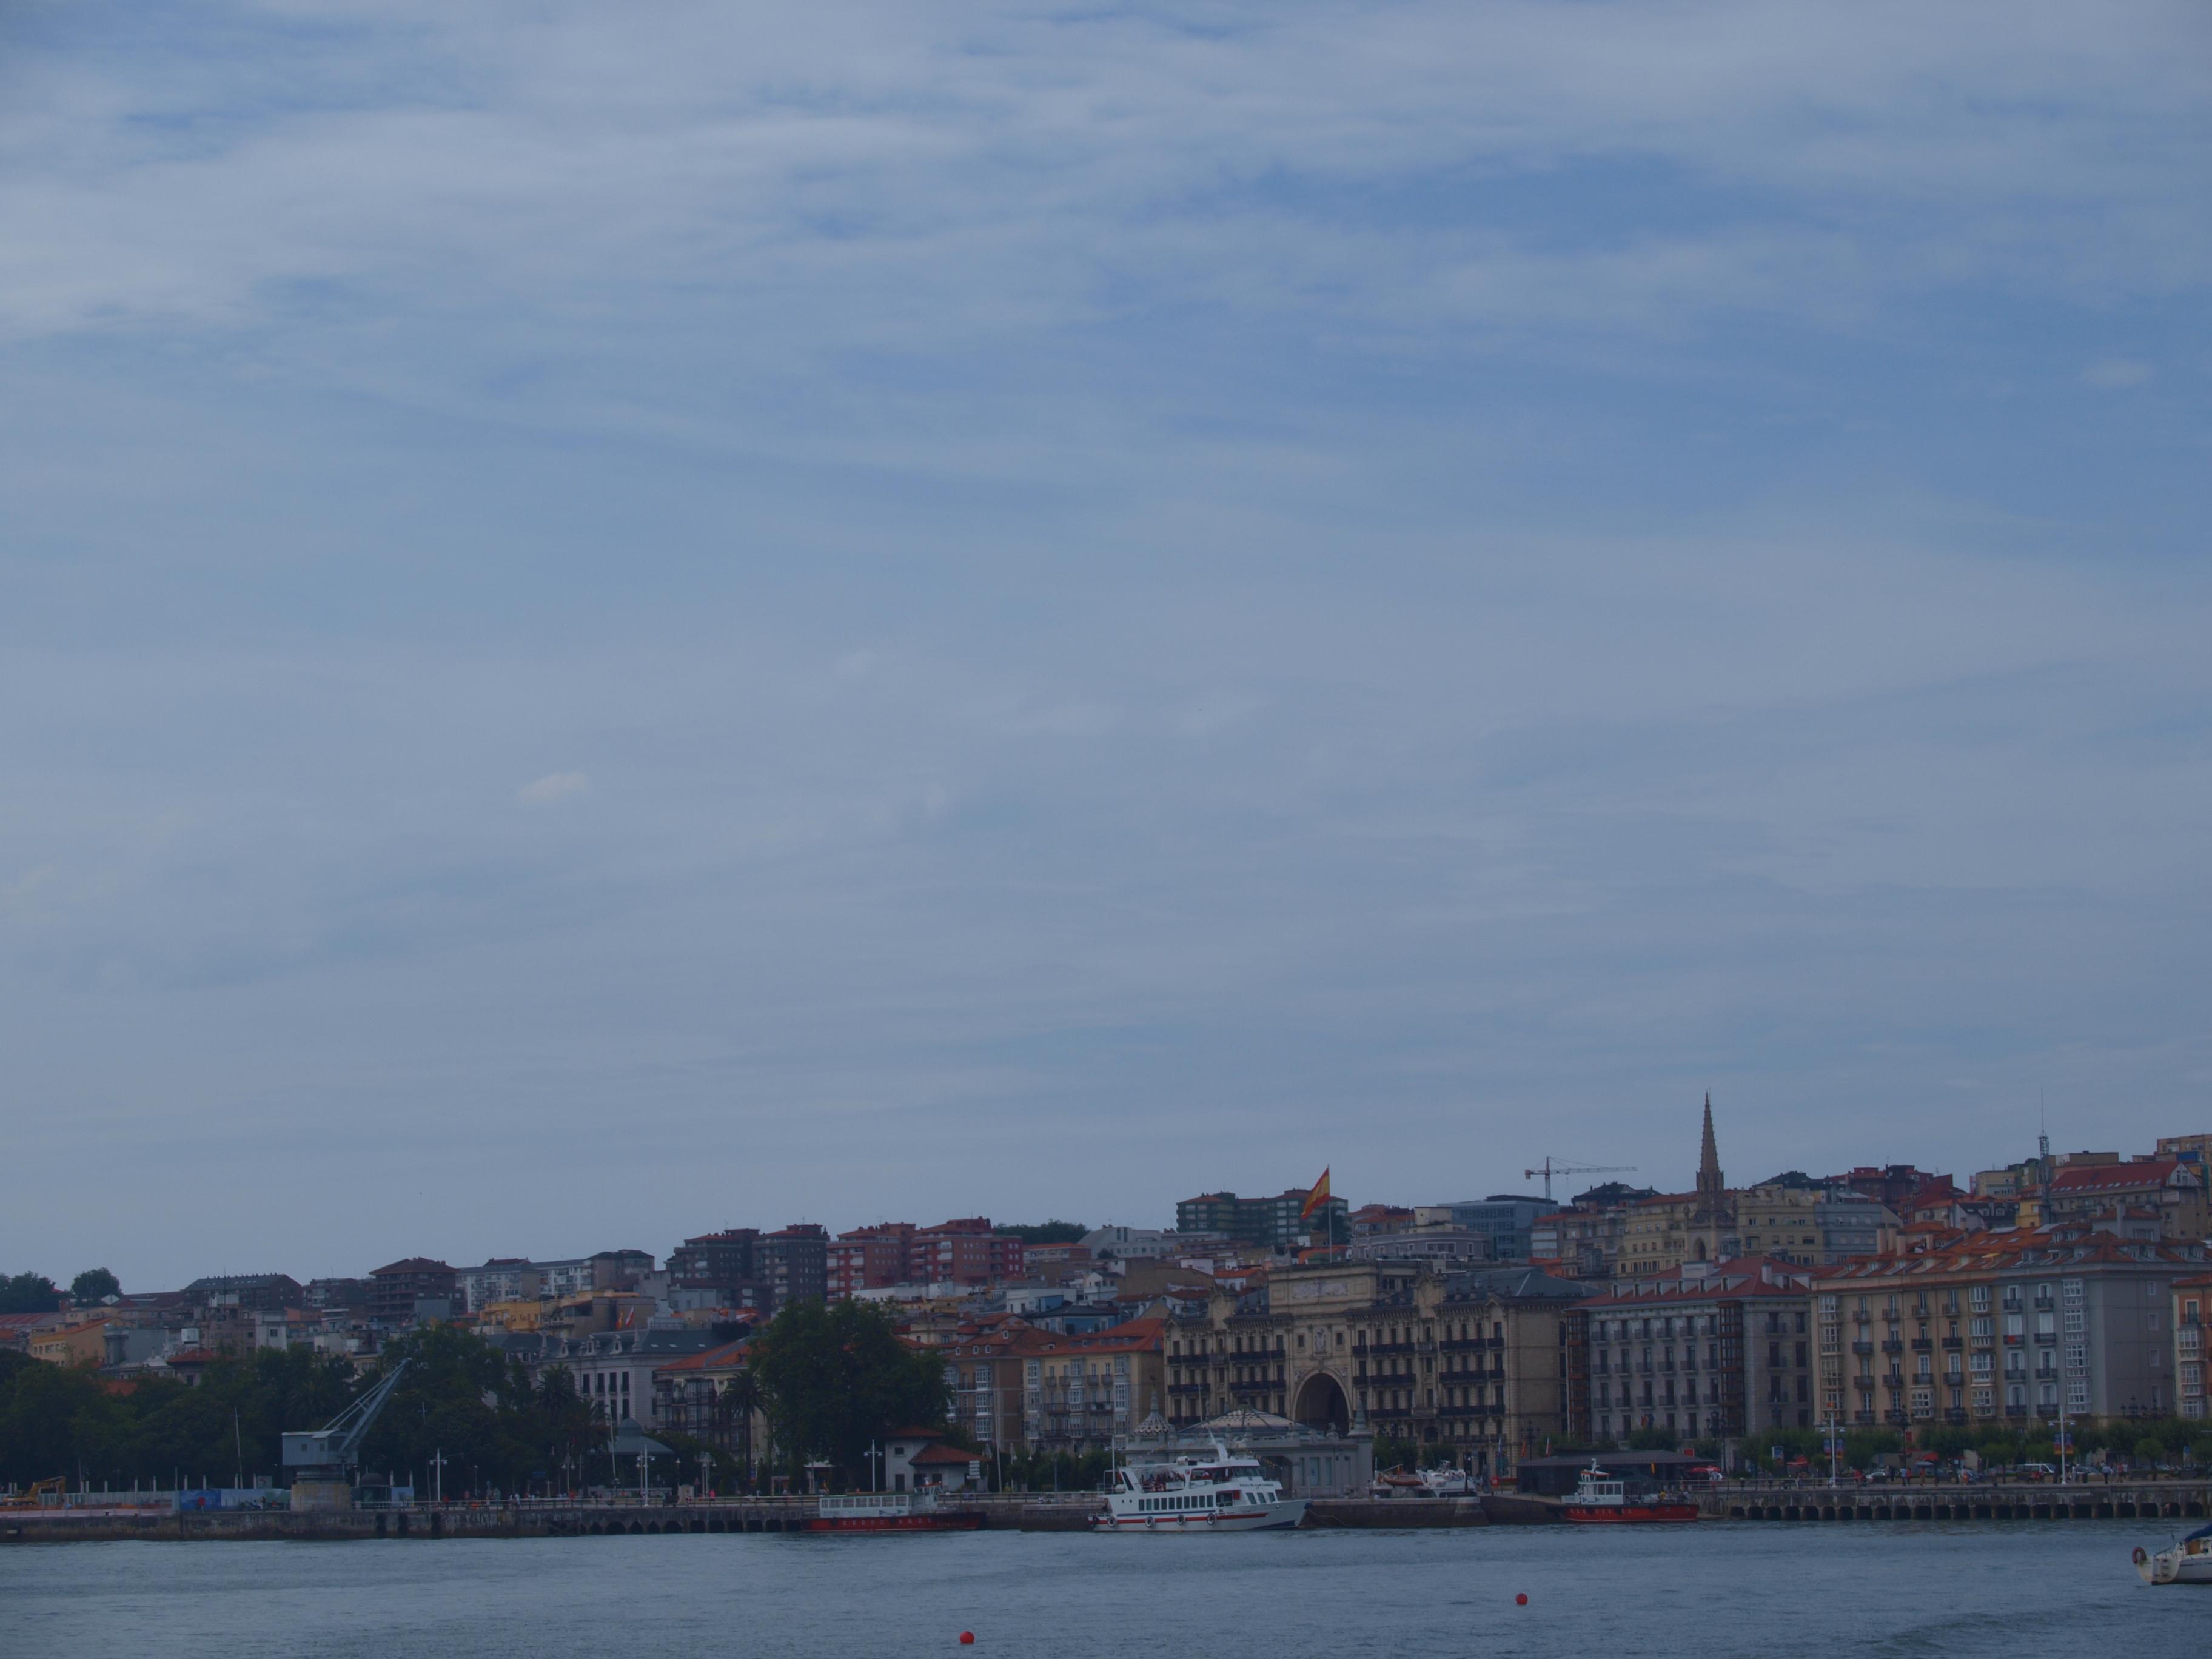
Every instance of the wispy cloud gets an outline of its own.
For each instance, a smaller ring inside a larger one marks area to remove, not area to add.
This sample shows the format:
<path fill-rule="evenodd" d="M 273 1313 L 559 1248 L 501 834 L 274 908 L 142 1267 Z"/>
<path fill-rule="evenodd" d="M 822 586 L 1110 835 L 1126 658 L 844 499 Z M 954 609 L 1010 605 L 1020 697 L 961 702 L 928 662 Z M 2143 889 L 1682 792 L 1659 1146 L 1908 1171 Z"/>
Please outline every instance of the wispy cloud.
<path fill-rule="evenodd" d="M 1164 1145 L 1195 1180 L 1285 1183 L 1333 1159 L 1346 1188 L 1407 1198 L 1484 1191 L 1568 1137 L 1685 1180 L 1704 1088 L 1723 1107 L 1731 1169 L 2010 1154 L 2011 1108 L 2040 1088 L 2097 1144 L 2139 1146 L 2202 1106 L 2212 739 L 2211 588 L 2200 553 L 2212 257 L 2201 6 L 1443 3 L 1008 9 L 942 0 L 817 7 L 217 3 L 0 9 L 0 363 L 26 419 L 1 447 L 0 1005 L 14 1012 L 10 1085 L 57 1170 L 100 1163 L 160 1273 L 181 1220 L 236 1261 L 288 1218 L 342 1271 L 408 1250 L 568 1253 L 738 1219 L 1022 1207 L 1158 1218 Z M 24 1181 L 15 1209 L 68 1272 L 105 1253 L 67 1181 Z M 587 1221 L 543 1201 L 614 1125 L 625 1175 Z M 419 1212 L 307 1213 L 336 1145 L 363 1186 L 419 1194 Z M 295 1209 L 212 1218 L 191 1194 L 240 1177 Z M 407 1151 L 423 1139 L 498 1147 L 503 1182 Z"/>
<path fill-rule="evenodd" d="M 584 772 L 568 771 L 545 775 L 521 787 L 517 793 L 517 799 L 525 805 L 536 806 L 550 805 L 586 793 L 590 787 L 590 780 Z"/>
<path fill-rule="evenodd" d="M 2088 385 L 2107 390 L 2129 389 L 2144 385 L 2154 378 L 2154 371 L 2149 364 L 2134 359 L 2107 357 L 2091 363 L 2082 371 L 2082 379 Z"/>

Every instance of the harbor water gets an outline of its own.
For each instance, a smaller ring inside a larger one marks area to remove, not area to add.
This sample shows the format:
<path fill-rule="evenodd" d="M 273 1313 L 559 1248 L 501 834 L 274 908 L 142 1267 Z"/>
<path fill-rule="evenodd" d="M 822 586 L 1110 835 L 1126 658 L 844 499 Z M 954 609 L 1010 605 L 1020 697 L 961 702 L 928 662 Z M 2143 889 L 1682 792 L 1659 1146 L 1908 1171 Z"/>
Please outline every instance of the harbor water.
<path fill-rule="evenodd" d="M 1747 1659 L 1802 1653 L 1968 1656 L 2103 1655 L 2198 1659 L 2212 1649 L 2212 1590 L 2143 1587 L 2128 1560 L 2131 1547 L 2166 1542 L 2172 1525 L 2103 1522 L 1784 1527 L 1744 1522 L 1591 1531 L 1546 1526 L 1432 1531 L 1317 1531 L 1186 1538 L 992 1532 L 869 1537 L 736 1535 L 256 1543 L 141 1542 L 16 1547 L 0 1551 L 0 1644 L 13 1659 L 103 1652 L 179 1655 L 506 1656 L 620 1653 L 627 1659 L 723 1654 L 815 1659 L 992 1653 L 1078 1659 L 1281 1659 L 1290 1656 L 1691 1655 Z"/>

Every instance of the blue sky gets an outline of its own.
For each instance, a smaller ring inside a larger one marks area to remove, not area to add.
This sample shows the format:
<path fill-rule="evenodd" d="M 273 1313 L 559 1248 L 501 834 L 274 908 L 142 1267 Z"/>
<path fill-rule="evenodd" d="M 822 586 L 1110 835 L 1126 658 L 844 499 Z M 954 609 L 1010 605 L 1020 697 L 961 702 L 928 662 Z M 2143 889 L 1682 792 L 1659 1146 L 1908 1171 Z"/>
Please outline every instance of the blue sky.
<path fill-rule="evenodd" d="M 389 1257 L 654 1249 L 714 1225 L 969 1214 L 1158 1223 L 1200 1188 L 1281 1188 L 1330 1164 L 1354 1202 L 1504 1191 L 1547 1152 L 1686 1183 L 1708 1089 L 1732 1176 L 1904 1158 L 1962 1172 L 2028 1147 L 2042 1099 L 2058 1142 L 2125 1149 L 2212 1124 L 2208 330 L 2212 27 L 2197 5 L 827 6 L 23 5 L 0 20 L 0 1021 L 11 1168 L 0 1268 L 111 1266 L 142 1286 L 221 1270 L 357 1271 Z"/>

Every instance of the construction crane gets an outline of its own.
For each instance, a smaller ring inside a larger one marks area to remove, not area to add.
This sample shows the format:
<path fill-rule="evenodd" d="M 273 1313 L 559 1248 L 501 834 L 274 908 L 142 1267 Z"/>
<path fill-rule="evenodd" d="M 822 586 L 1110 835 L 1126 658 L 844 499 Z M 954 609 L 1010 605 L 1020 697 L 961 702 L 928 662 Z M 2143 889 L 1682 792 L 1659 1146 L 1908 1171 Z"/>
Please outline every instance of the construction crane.
<path fill-rule="evenodd" d="M 1524 1179 L 1533 1178 L 1540 1174 L 1544 1179 L 1543 1195 L 1547 1203 L 1553 1201 L 1552 1181 L 1554 1173 L 1563 1174 L 1626 1173 L 1633 1172 L 1638 1166 L 1598 1166 L 1547 1157 L 1540 1167 L 1524 1170 Z"/>
<path fill-rule="evenodd" d="M 301 1483 L 350 1483 L 366 1435 L 411 1362 L 404 1358 L 398 1366 L 320 1430 L 287 1431 L 282 1435 L 283 1466 L 292 1475 L 295 1486 Z"/>

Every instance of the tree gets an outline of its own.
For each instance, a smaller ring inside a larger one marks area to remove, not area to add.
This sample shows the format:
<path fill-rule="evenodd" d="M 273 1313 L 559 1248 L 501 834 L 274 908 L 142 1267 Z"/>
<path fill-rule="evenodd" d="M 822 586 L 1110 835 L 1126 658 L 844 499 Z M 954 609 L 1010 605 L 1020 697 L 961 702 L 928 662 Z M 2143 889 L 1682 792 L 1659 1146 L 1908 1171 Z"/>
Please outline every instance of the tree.
<path fill-rule="evenodd" d="M 1083 1224 L 1054 1218 L 1038 1224 L 1001 1224 L 996 1229 L 1001 1234 L 1018 1237 L 1030 1244 L 1073 1243 L 1079 1241 L 1090 1230 Z"/>
<path fill-rule="evenodd" d="M 0 1279 L 0 1313 L 40 1313 L 58 1310 L 61 1305 L 61 1292 L 52 1281 L 43 1275 L 27 1272 Z"/>
<path fill-rule="evenodd" d="M 757 1376 L 749 1365 L 735 1374 L 714 1401 L 718 1419 L 726 1428 L 734 1431 L 738 1449 L 738 1462 L 747 1484 L 750 1483 L 754 1468 L 753 1420 L 765 1401 Z"/>
<path fill-rule="evenodd" d="M 776 1449 L 795 1476 L 811 1459 L 825 1459 L 847 1485 L 864 1474 L 869 1443 L 897 1428 L 910 1425 L 942 1431 L 951 1398 L 942 1360 L 932 1353 L 910 1348 L 900 1340 L 886 1315 L 869 1304 L 848 1301 L 831 1305 L 802 1301 L 787 1305 L 752 1341 L 749 1363 L 773 1429 Z"/>
<path fill-rule="evenodd" d="M 1373 1449 L 1373 1461 L 1378 1469 L 1411 1469 L 1419 1468 L 1421 1454 L 1419 1443 L 1412 1438 L 1382 1432 L 1376 1435 Z"/>
<path fill-rule="evenodd" d="M 103 1267 L 89 1269 L 78 1274 L 72 1282 L 70 1293 L 72 1300 L 80 1304 L 96 1303 L 109 1296 L 121 1296 L 121 1287 L 117 1277 L 107 1268 Z"/>

